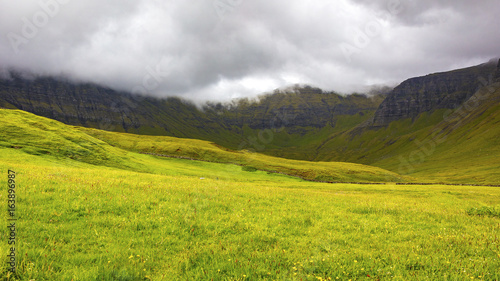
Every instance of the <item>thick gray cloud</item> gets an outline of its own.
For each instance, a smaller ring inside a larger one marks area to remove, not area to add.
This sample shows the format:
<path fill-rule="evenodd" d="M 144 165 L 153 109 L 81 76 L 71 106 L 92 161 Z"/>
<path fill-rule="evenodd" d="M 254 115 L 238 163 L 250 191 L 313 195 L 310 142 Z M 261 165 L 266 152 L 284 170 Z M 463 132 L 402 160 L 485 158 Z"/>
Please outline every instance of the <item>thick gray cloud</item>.
<path fill-rule="evenodd" d="M 410 77 L 477 64 L 500 55 L 500 2 L 493 0 L 474 1 L 462 0 L 447 1 L 349 0 L 287 0 L 201 0 L 191 1 L 129 0 L 81 1 L 59 0 L 21 1 L 0 0 L 0 69 L 16 68 L 40 74 L 65 75 L 77 80 L 96 82 L 121 90 L 138 92 L 159 96 L 178 96 L 198 100 L 227 100 L 235 97 L 252 96 L 296 83 L 306 83 L 326 89 L 344 92 L 360 91 L 373 84 L 395 84 Z"/>

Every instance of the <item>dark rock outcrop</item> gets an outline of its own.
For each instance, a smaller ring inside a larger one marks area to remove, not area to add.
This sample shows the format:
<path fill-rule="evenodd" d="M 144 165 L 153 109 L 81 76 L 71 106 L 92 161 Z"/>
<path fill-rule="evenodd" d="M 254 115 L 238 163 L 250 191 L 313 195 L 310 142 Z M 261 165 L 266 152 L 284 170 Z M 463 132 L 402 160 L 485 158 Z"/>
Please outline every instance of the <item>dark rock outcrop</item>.
<path fill-rule="evenodd" d="M 260 129 L 279 128 L 286 127 L 290 133 L 300 128 L 322 128 L 328 125 L 334 126 L 338 120 L 338 116 L 362 114 L 367 111 L 375 111 L 378 107 L 383 98 L 381 96 L 371 97 L 356 94 L 345 96 L 340 95 L 333 92 L 324 92 L 320 89 L 309 87 L 303 87 L 301 88 L 296 88 L 291 92 L 277 92 L 261 97 L 260 101 L 256 102 L 244 102 L 235 107 L 228 109 L 225 113 L 223 119 L 226 125 L 240 127 L 246 125 L 253 129 Z"/>
<path fill-rule="evenodd" d="M 496 80 L 500 80 L 500 58 L 498 61 L 497 68 L 496 72 L 495 77 Z"/>
<path fill-rule="evenodd" d="M 118 94 L 111 90 L 89 84 L 82 84 L 78 85 L 56 80 L 52 78 L 41 78 L 33 80 L 24 79 L 20 76 L 14 74 L 12 79 L 0 81 L 0 98 L 19 109 L 61 121 L 68 124 L 77 125 L 85 125 L 92 123 L 100 122 L 103 120 L 113 120 L 113 126 L 122 123 L 127 126 L 137 126 L 139 122 L 136 116 L 132 113 L 124 116 L 124 106 L 115 106 L 114 111 L 110 108 L 120 100 Z"/>
<path fill-rule="evenodd" d="M 0 80 L 0 106 L 8 108 L 16 108 L 60 121 L 72 125 L 92 127 L 100 129 L 141 133 L 169 135 L 182 137 L 187 135 L 184 130 L 194 127 L 203 127 L 204 123 L 200 123 L 201 113 L 195 106 L 173 98 L 164 100 L 134 96 L 130 94 L 116 91 L 108 88 L 88 83 L 78 83 L 46 77 L 32 79 L 24 78 L 21 74 L 11 73 L 11 78 Z"/>
<path fill-rule="evenodd" d="M 490 81 L 495 73 L 497 68 L 496 61 L 492 61 L 476 66 L 447 72 L 432 74 L 426 76 L 408 79 L 395 88 L 382 103 L 374 115 L 373 126 L 386 126 L 394 121 L 406 118 L 414 118 L 423 113 L 438 109 L 455 109 L 472 96 L 480 87 L 484 86 L 484 81 Z"/>

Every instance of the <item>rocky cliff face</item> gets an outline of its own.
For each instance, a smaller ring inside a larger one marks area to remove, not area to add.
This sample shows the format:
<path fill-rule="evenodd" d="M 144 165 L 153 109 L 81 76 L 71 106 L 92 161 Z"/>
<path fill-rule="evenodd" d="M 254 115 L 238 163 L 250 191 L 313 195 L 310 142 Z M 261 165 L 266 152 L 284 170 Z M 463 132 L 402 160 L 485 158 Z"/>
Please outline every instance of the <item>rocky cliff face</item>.
<path fill-rule="evenodd" d="M 91 127 L 108 130 L 123 131 L 142 133 L 160 134 L 176 136 L 186 136 L 183 132 L 182 127 L 189 128 L 195 126 L 204 127 L 200 124 L 201 112 L 191 105 L 184 103 L 178 99 L 161 100 L 149 98 L 136 97 L 126 93 L 117 92 L 111 89 L 91 84 L 79 84 L 47 77 L 33 79 L 27 79 L 17 74 L 12 74 L 10 79 L 0 80 L 0 106 L 20 109 L 63 122 L 67 124 Z"/>
<path fill-rule="evenodd" d="M 497 68 L 496 61 L 491 61 L 488 63 L 463 69 L 448 72 L 432 74 L 426 76 L 408 79 L 395 88 L 382 103 L 374 115 L 373 126 L 385 126 L 394 121 L 406 118 L 415 118 L 421 113 L 439 109 L 452 109 L 456 108 L 473 95 L 480 87 L 484 86 L 482 81 L 489 81 L 495 73 Z"/>
<path fill-rule="evenodd" d="M 78 125 L 85 125 L 89 123 L 99 122 L 102 120 L 113 120 L 114 125 L 125 122 L 127 126 L 132 126 L 139 123 L 137 119 L 132 113 L 130 116 L 124 117 L 123 108 L 117 106 L 115 110 L 109 110 L 115 101 L 119 101 L 117 93 L 111 90 L 89 84 L 83 84 L 77 85 L 70 83 L 56 80 L 52 78 L 39 78 L 34 80 L 24 79 L 19 75 L 13 74 L 11 79 L 4 80 L 0 81 L 0 98 L 17 108 L 43 116 L 55 119 L 69 124 Z"/>
<path fill-rule="evenodd" d="M 343 96 L 332 92 L 324 92 L 320 89 L 309 87 L 301 87 L 288 92 L 276 92 L 263 97 L 257 102 L 253 102 L 241 101 L 237 106 L 228 108 L 224 113 L 222 119 L 226 125 L 241 127 L 246 125 L 253 129 L 283 128 L 287 128 L 289 132 L 295 132 L 302 131 L 302 128 L 322 128 L 328 125 L 333 127 L 338 121 L 338 116 L 345 115 L 350 115 L 363 114 L 370 111 L 375 111 L 383 99 L 381 96 L 371 97 L 356 94 L 347 96 Z"/>
<path fill-rule="evenodd" d="M 500 58 L 497 65 L 496 75 L 495 73 L 495 78 L 498 80 L 500 80 Z"/>

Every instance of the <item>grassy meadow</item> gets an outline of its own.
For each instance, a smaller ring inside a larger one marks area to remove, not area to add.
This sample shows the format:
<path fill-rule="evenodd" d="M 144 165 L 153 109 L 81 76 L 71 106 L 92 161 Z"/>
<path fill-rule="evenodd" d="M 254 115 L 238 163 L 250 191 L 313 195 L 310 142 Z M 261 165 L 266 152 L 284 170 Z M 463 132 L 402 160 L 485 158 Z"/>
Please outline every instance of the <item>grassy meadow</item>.
<path fill-rule="evenodd" d="M 270 167 L 298 173 L 323 168 L 323 174 L 343 168 L 347 179 L 377 182 L 382 178 L 398 180 L 398 175 L 373 167 L 343 163 L 313 163 L 287 160 L 240 152 L 225 151 L 207 143 L 190 144 L 188 140 L 178 140 L 170 149 L 167 143 L 174 142 L 173 138 L 160 140 L 144 138 L 140 141 L 127 134 L 86 133 L 86 129 L 73 127 L 18 111 L 0 110 L 0 168 L 2 185 L 7 186 L 7 170 L 16 171 L 17 216 L 16 254 L 18 269 L 15 275 L 7 274 L 8 264 L 1 262 L 2 280 L 474 280 L 500 280 L 500 191 L 499 187 L 383 184 L 333 184 L 305 181 L 297 177 L 267 171 Z M 152 156 L 138 152 L 170 153 L 178 150 L 195 151 L 199 157 L 217 157 L 219 163 Z M 7 227 L 3 227 L 0 249 L 5 260 L 9 251 Z M 7 205 L 7 189 L 0 193 L 0 203 Z"/>

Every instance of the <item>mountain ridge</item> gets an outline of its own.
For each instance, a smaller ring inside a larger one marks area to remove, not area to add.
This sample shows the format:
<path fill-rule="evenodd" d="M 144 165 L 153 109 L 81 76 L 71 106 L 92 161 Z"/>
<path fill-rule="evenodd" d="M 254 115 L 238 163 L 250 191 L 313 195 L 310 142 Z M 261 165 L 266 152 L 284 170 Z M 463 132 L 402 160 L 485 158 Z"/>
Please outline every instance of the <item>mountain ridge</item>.
<path fill-rule="evenodd" d="M 380 106 L 375 115 L 373 123 L 374 126 L 385 126 L 394 121 L 405 118 L 415 118 L 421 113 L 430 111 L 436 109 L 452 109 L 456 108 L 469 98 L 484 84 L 480 79 L 489 80 L 494 75 L 498 74 L 498 64 L 492 60 L 487 63 L 476 66 L 445 72 L 441 72 L 413 78 L 404 81 L 393 90 Z"/>
<path fill-rule="evenodd" d="M 491 161 L 489 155 L 500 156 L 499 147 L 493 140 L 500 137 L 494 109 L 499 107 L 500 60 L 461 69 L 407 79 L 388 93 L 370 96 L 359 94 L 345 96 L 309 86 L 296 87 L 262 96 L 257 100 L 240 99 L 229 104 L 209 103 L 201 108 L 177 98 L 159 99 L 148 97 L 139 97 L 91 84 L 76 84 L 51 78 L 39 78 L 28 80 L 22 77 L 0 80 L 0 107 L 24 110 L 69 124 L 113 131 L 147 135 L 161 135 L 206 140 L 231 150 L 247 150 L 290 159 L 314 161 L 338 161 L 371 165 L 409 175 L 422 173 L 426 166 L 433 166 L 433 161 L 445 167 L 452 166 L 453 159 L 452 154 L 457 152 L 457 146 L 466 148 L 462 154 L 478 158 L 477 169 L 482 172 L 494 167 L 500 168 L 496 163 Z M 450 142 L 435 144 L 437 152 L 421 157 L 423 161 L 415 161 L 416 152 L 423 150 L 416 143 L 425 143 L 435 131 L 445 131 Z M 471 134 L 467 140 L 461 136 L 470 134 L 462 130 L 472 126 L 477 136 L 486 136 L 484 140 Z M 497 183 L 496 176 L 483 175 L 479 183 L 487 178 L 488 183 Z M 472 141 L 483 148 L 477 154 L 467 144 Z M 404 161 L 410 164 L 411 169 L 400 169 Z M 489 112 L 488 118 L 479 117 L 485 112 Z M 487 91 L 489 95 L 480 95 L 481 91 Z M 461 120 L 452 124 L 453 118 Z M 480 99 L 487 96 L 487 100 Z"/>
<path fill-rule="evenodd" d="M 20 109 L 69 124 L 108 130 L 143 134 L 195 138 L 214 141 L 220 144 L 235 148 L 244 133 L 243 127 L 248 126 L 253 130 L 257 130 L 275 127 L 291 127 L 303 132 L 307 129 L 298 129 L 298 127 L 323 127 L 328 123 L 335 124 L 335 116 L 346 114 L 354 115 L 364 111 L 374 111 L 382 99 L 358 95 L 345 97 L 333 92 L 325 93 L 316 88 L 305 87 L 300 94 L 308 94 L 308 100 L 293 93 L 285 93 L 263 96 L 259 102 L 253 104 L 244 99 L 238 100 L 234 107 L 219 104 L 207 104 L 201 109 L 190 103 L 177 98 L 169 98 L 163 99 L 137 96 L 88 83 L 77 84 L 48 77 L 40 77 L 30 80 L 13 74 L 11 79 L 0 80 L 0 107 Z M 316 115 L 314 120 L 307 118 L 312 114 Z M 289 122 L 293 116 L 294 123 Z"/>

